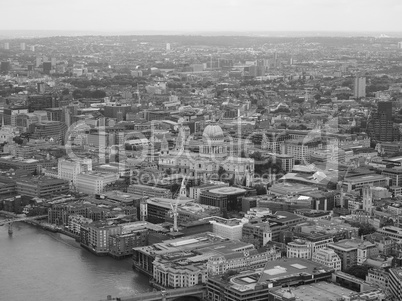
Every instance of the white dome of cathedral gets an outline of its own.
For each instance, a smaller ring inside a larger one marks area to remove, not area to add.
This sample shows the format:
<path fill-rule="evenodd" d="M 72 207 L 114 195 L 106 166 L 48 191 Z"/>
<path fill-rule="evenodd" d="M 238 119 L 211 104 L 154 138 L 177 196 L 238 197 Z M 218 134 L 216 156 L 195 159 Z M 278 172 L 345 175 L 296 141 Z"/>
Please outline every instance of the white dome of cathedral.
<path fill-rule="evenodd" d="M 224 138 L 224 136 L 223 131 L 219 125 L 209 125 L 204 129 L 203 134 L 204 137 L 213 138 Z"/>

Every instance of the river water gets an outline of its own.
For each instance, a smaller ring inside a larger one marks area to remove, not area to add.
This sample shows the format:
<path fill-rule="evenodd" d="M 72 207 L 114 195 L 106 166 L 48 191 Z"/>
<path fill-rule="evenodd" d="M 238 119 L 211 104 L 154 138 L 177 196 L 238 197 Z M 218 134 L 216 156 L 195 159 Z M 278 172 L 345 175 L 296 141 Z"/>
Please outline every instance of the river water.
<path fill-rule="evenodd" d="M 81 300 L 96 301 L 104 299 L 109 295 L 116 297 L 128 296 L 149 291 L 148 278 L 131 269 L 131 259 L 117 260 L 107 257 L 98 257 L 80 247 L 78 243 L 73 239 L 58 233 L 52 233 L 24 223 L 15 223 L 13 227 L 14 233 L 10 237 L 7 232 L 7 226 L 0 227 L 0 301 L 77 301 Z"/>

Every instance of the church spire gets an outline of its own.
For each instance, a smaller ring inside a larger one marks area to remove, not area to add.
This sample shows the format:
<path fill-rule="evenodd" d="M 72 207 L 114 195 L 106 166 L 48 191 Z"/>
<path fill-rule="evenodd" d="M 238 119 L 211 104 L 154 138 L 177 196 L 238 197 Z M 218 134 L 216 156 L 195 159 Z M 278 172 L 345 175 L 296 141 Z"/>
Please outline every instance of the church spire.
<path fill-rule="evenodd" d="M 161 143 L 161 150 L 162 154 L 167 154 L 169 153 L 169 149 L 168 142 L 166 138 L 166 136 L 164 133 Z"/>

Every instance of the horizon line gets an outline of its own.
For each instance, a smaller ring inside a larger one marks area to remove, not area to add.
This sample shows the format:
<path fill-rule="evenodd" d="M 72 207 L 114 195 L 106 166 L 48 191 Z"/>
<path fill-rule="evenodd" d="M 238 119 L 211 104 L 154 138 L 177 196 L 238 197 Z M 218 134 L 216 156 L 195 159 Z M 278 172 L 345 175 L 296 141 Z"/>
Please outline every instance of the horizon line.
<path fill-rule="evenodd" d="M 324 38 L 335 37 L 345 37 L 349 38 L 358 37 L 387 38 L 402 38 L 402 31 L 391 30 L 387 31 L 353 30 L 355 31 L 339 30 L 269 30 L 271 31 L 263 30 L 144 30 L 135 30 L 127 29 L 121 30 L 115 29 L 111 30 L 79 29 L 4 29 L 0 29 L 0 39 L 39 38 L 65 36 L 88 36 L 92 35 L 103 36 L 125 35 L 130 36 L 150 36 L 154 35 L 165 36 L 201 36 L 205 37 L 210 36 L 234 36 L 243 37 L 266 38 L 270 37 L 283 38 L 291 37 L 295 38 L 312 37 L 320 37 Z"/>

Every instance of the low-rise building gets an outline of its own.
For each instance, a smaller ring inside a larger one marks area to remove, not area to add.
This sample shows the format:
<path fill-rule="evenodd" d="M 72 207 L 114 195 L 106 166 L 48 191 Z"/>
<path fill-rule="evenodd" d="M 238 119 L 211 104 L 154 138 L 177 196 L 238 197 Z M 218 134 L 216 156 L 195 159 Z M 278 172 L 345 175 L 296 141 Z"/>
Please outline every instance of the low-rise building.
<path fill-rule="evenodd" d="M 221 254 L 226 254 L 238 252 L 242 253 L 248 251 L 255 249 L 253 245 L 251 244 L 238 241 L 230 241 L 229 239 L 221 237 L 209 232 L 192 235 L 184 237 L 168 240 L 149 246 L 134 248 L 133 261 L 133 267 L 138 270 L 152 277 L 154 271 L 153 264 L 156 257 L 179 252 L 195 252 L 201 256 L 204 256 L 204 260 L 206 260 L 210 257 Z"/>
<path fill-rule="evenodd" d="M 379 253 L 386 256 L 391 255 L 391 254 L 394 250 L 396 247 L 396 241 L 385 235 L 384 235 L 377 232 L 364 236 L 364 239 L 369 241 L 373 243 L 378 247 Z"/>
<path fill-rule="evenodd" d="M 19 178 L 15 180 L 16 184 L 16 191 L 18 194 L 33 197 L 49 197 L 62 194 L 65 194 L 69 192 L 69 182 L 65 180 L 52 178 L 43 176 L 36 177 L 36 176 L 29 177 Z"/>
<path fill-rule="evenodd" d="M 153 262 L 153 284 L 167 288 L 178 288 L 189 287 L 206 282 L 208 276 L 205 263 L 205 260 L 195 260 L 190 256 L 195 256 L 190 252 L 179 252 L 172 254 L 157 256 Z"/>
<path fill-rule="evenodd" d="M 350 177 L 344 179 L 342 186 L 345 192 L 357 191 L 362 189 L 365 186 L 376 186 L 383 187 L 390 186 L 390 178 L 384 175 L 372 174 L 368 174 L 366 175 L 365 175 Z"/>
<path fill-rule="evenodd" d="M 312 254 L 312 250 L 311 243 L 307 241 L 298 239 L 295 240 L 287 244 L 287 257 L 290 258 L 296 258 L 311 259 Z"/>
<path fill-rule="evenodd" d="M 229 186 L 229 184 L 221 184 L 221 183 L 217 185 L 215 184 L 205 184 L 198 186 L 194 186 L 189 188 L 189 197 L 196 200 L 199 200 L 201 193 L 201 192 L 211 190 L 209 189 L 225 187 Z"/>
<path fill-rule="evenodd" d="M 370 268 L 366 277 L 366 282 L 373 285 L 377 286 L 383 290 L 386 291 L 388 290 L 389 274 L 388 272 L 383 269 L 373 268 Z"/>
<path fill-rule="evenodd" d="M 281 254 L 275 247 L 270 249 L 258 250 L 255 249 L 247 250 L 241 253 L 223 254 L 218 255 L 209 257 L 207 265 L 207 271 L 210 276 L 222 274 L 230 270 L 241 271 L 250 269 L 263 268 L 267 262 L 279 260 L 281 258 Z"/>
<path fill-rule="evenodd" d="M 147 245 L 148 240 L 147 239 L 148 231 L 162 231 L 162 227 L 145 222 L 140 221 L 127 223 L 117 220 L 100 220 L 81 227 L 81 246 L 98 255 L 108 255 L 113 257 L 120 258 L 133 255 L 133 248 Z"/>
<path fill-rule="evenodd" d="M 144 185 L 138 184 L 132 184 L 127 188 L 127 192 L 144 196 L 151 197 L 172 198 L 172 194 L 170 190 L 165 188 L 161 188 L 153 186 Z"/>
<path fill-rule="evenodd" d="M 325 266 L 332 268 L 336 271 L 340 271 L 341 269 L 341 261 L 340 257 L 336 254 L 334 250 L 327 248 L 323 248 L 318 250 L 312 255 L 312 261 Z"/>
<path fill-rule="evenodd" d="M 342 271 L 344 271 L 355 265 L 359 264 L 360 265 L 364 263 L 369 257 L 374 256 L 379 254 L 378 250 L 375 244 L 368 241 L 364 241 L 359 239 L 346 239 L 336 242 L 327 244 L 329 248 L 334 250 L 337 255 L 341 258 L 342 262 Z"/>
<path fill-rule="evenodd" d="M 109 236 L 109 256 L 116 258 L 121 258 L 129 256 L 132 256 L 133 248 L 136 247 L 147 245 L 148 241 L 148 235 L 149 229 L 148 231 L 149 224 L 145 224 L 142 222 L 137 223 L 139 224 L 134 225 L 135 227 L 129 230 L 123 229 L 121 234 L 113 234 Z"/>
<path fill-rule="evenodd" d="M 200 195 L 200 203 L 211 206 L 219 207 L 223 211 L 241 211 L 242 209 L 241 202 L 239 202 L 239 199 L 247 195 L 249 193 L 246 189 L 234 187 L 233 185 L 229 187 L 224 187 L 211 189 L 207 191 L 202 191 Z"/>
<path fill-rule="evenodd" d="M 80 235 L 81 227 L 82 225 L 86 225 L 91 223 L 94 221 L 81 215 L 79 215 L 75 214 L 73 215 L 68 216 L 68 230 L 72 233 L 76 235 Z"/>
<path fill-rule="evenodd" d="M 68 180 L 75 184 L 76 183 L 77 175 L 78 175 L 82 172 L 91 171 L 92 169 L 92 160 L 90 159 L 79 159 L 75 160 L 59 159 L 58 162 L 58 178 L 61 179 Z"/>
<path fill-rule="evenodd" d="M 76 186 L 77 190 L 83 193 L 90 194 L 98 194 L 103 192 L 106 185 L 113 183 L 119 178 L 119 174 L 111 173 L 95 172 L 89 171 L 87 172 L 81 173 L 76 176 Z"/>
<path fill-rule="evenodd" d="M 270 226 L 269 223 L 265 222 L 255 222 L 257 223 L 249 222 L 251 223 L 244 224 L 242 230 L 242 236 L 243 240 L 246 240 L 258 242 L 258 247 L 262 247 L 266 245 L 269 241 L 272 241 L 272 231 Z"/>
<path fill-rule="evenodd" d="M 220 236 L 233 240 L 241 240 L 242 238 L 242 232 L 243 224 L 241 220 L 237 219 L 227 219 L 219 217 L 211 217 L 213 218 L 208 218 L 210 222 L 213 226 L 213 233 L 214 233 Z"/>
<path fill-rule="evenodd" d="M 402 240 L 402 229 L 398 227 L 392 226 L 386 226 L 377 230 L 377 234 L 378 232 L 379 234 L 390 238 L 398 242 Z"/>
<path fill-rule="evenodd" d="M 301 283 L 308 284 L 312 284 L 318 281 L 331 279 L 332 269 L 307 260 L 296 258 L 288 258 L 267 262 L 265 267 L 257 271 L 253 270 L 238 274 L 233 275 L 229 277 L 215 276 L 209 277 L 207 283 L 207 300 L 222 301 L 226 300 L 237 301 L 252 301 L 279 300 L 271 297 L 269 293 L 273 291 L 277 288 L 288 286 L 296 286 Z M 288 301 L 293 299 L 281 299 Z"/>

